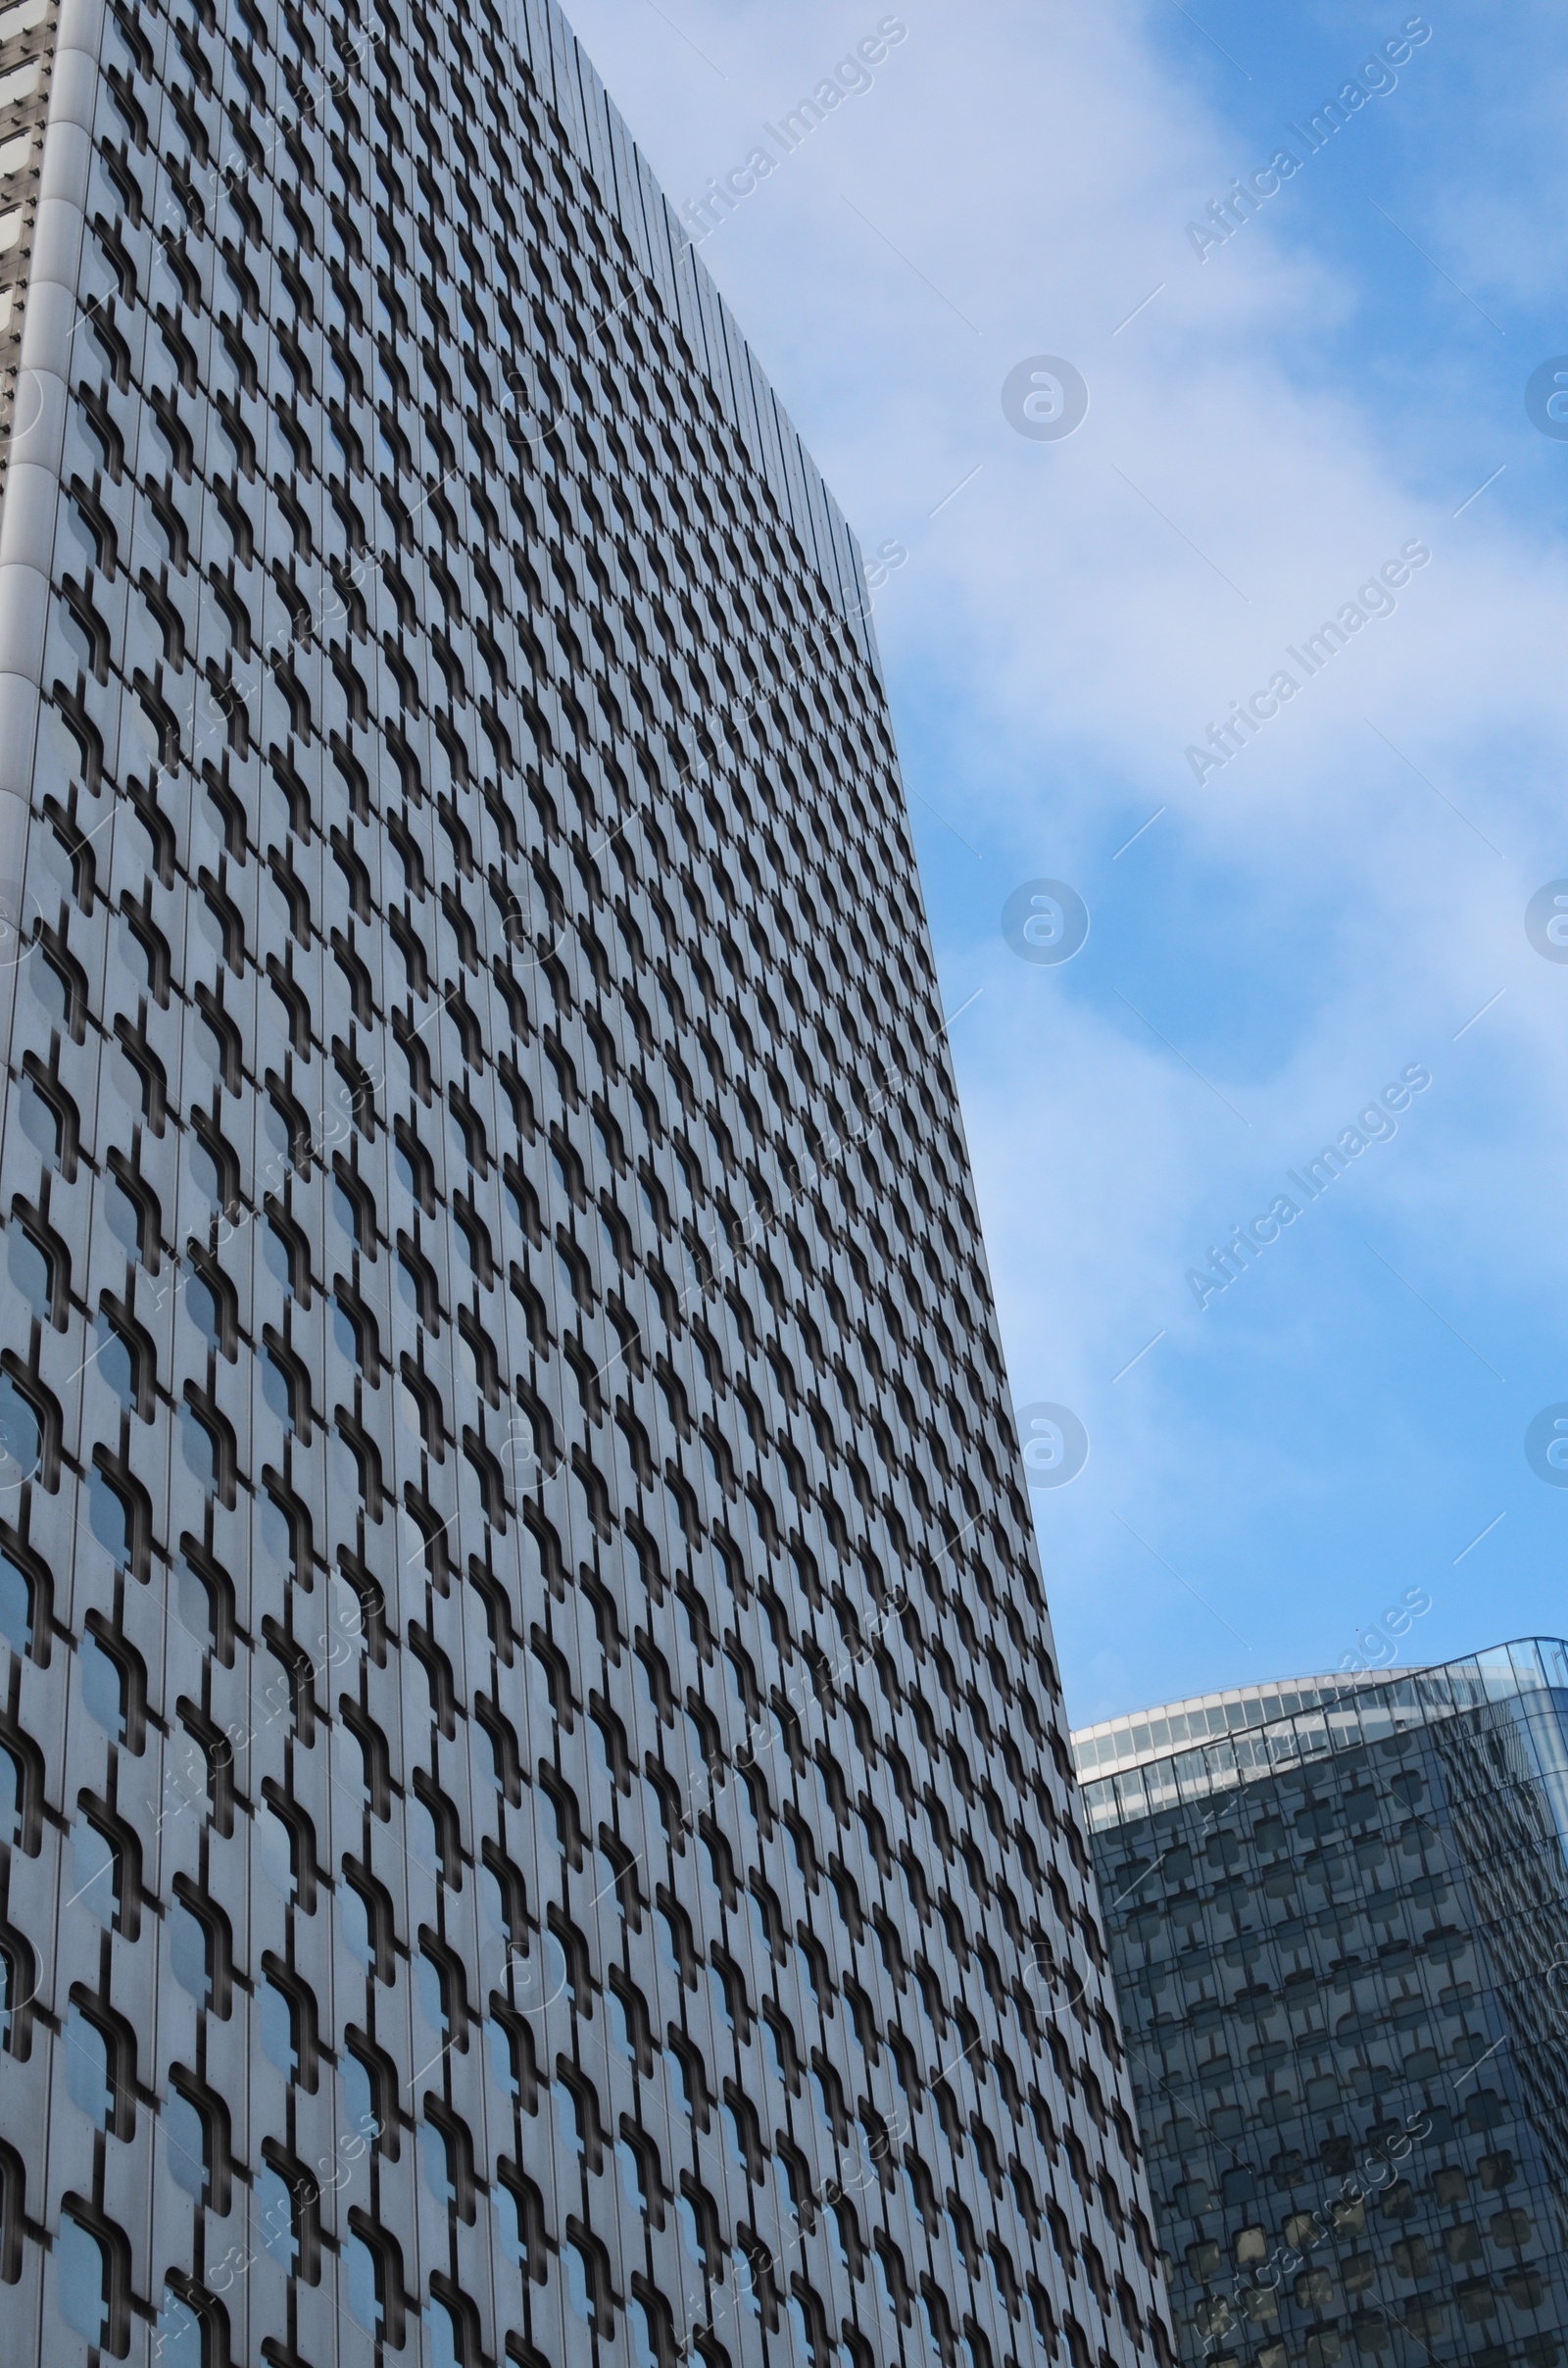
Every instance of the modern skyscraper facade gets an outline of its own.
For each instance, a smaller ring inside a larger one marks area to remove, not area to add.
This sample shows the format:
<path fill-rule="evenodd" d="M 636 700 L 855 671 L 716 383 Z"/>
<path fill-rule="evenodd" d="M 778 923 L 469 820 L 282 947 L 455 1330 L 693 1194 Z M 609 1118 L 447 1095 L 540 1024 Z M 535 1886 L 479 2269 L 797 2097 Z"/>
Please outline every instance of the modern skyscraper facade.
<path fill-rule="evenodd" d="M 0 1422 L 0 2306 L 5 2366 L 156 2359 L 187 2368 L 723 2361 L 1152 2364 L 1169 2358 L 1125 2066 L 856 544 L 556 9 L 279 0 L 27 0 L 0 16 L 0 241 L 14 367 L 0 532 L 0 871 L 6 893 Z"/>
<path fill-rule="evenodd" d="M 1321 1680 L 1183 1703 L 1074 1735 L 1078 1766 L 1109 1770 L 1084 1783 L 1162 2245 L 1168 2253 L 1180 2357 L 1280 2368 L 1424 2360 L 1482 2368 L 1556 2368 L 1568 2348 L 1568 1645 L 1534 1641 L 1395 1679 Z"/>

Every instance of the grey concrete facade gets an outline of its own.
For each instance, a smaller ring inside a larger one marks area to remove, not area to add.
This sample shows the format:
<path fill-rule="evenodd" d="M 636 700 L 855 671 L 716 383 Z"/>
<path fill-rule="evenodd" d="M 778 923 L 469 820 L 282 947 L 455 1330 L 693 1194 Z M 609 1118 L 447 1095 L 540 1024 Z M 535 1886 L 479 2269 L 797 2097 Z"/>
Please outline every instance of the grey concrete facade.
<path fill-rule="evenodd" d="M 15 426 L 0 504 L 0 875 L 5 887 L 0 1433 L 0 2322 L 6 2365 L 159 2359 L 189 2368 L 724 2361 L 1162 2364 L 1169 2348 L 1113 1999 L 889 726 L 853 538 L 558 12 L 198 0 L 163 7 L 66 0 L 0 38 L 0 152 L 27 117 L 40 177 L 17 245 Z M 8 98 L 9 38 L 39 51 L 37 82 Z"/>

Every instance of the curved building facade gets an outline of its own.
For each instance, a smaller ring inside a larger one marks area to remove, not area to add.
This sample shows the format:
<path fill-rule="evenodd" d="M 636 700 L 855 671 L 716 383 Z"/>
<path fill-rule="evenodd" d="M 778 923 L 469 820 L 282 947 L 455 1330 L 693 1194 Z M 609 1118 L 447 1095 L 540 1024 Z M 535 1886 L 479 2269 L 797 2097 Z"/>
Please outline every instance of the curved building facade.
<path fill-rule="evenodd" d="M 1568 2352 L 1568 1645 L 1530 1641 L 1400 1678 L 1312 1681 L 1184 1703 L 1074 1735 L 1078 1763 L 1113 1766 L 1084 1785 L 1182 2359 L 1280 2368 L 1428 2361 L 1493 2368 L 1555 2368 Z"/>
<path fill-rule="evenodd" d="M 551 0 L 24 0 L 0 18 L 0 325 L 6 469 L 0 503 L 0 2354 L 8 2367 L 337 2368 L 916 2362 L 1129 2368 L 1168 2352 L 1127 2077 L 858 555 L 842 518 Z"/>

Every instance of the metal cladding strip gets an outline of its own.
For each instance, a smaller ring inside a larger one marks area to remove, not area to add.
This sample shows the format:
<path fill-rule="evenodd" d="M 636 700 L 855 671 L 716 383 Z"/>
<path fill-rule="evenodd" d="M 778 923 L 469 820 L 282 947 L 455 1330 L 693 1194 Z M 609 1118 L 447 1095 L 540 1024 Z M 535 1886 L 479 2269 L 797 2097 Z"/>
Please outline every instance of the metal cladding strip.
<path fill-rule="evenodd" d="M 40 192 L 25 303 L 5 495 L 0 507 L 0 1041 L 8 1045 L 16 977 L 51 568 L 74 337 L 77 323 L 77 289 L 103 25 L 103 0 L 63 0 L 43 146 Z"/>

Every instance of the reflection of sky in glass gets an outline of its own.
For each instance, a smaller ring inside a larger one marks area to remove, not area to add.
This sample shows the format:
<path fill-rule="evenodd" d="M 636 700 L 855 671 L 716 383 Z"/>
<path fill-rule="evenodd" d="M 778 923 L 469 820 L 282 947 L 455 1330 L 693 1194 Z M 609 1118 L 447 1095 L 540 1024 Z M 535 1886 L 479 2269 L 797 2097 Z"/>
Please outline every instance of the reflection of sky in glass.
<path fill-rule="evenodd" d="M 201 2115 L 191 2101 L 177 2091 L 172 2091 L 163 2108 L 162 2119 L 167 2166 L 171 2175 L 179 2186 L 198 2198 L 204 2196 L 206 2185 L 206 2139 Z"/>
<path fill-rule="evenodd" d="M 499 2244 L 506 2258 L 515 2266 L 521 2266 L 526 2256 L 516 2199 L 504 2180 L 497 2180 L 492 2191 L 492 2197 L 497 2215 Z"/>
<path fill-rule="evenodd" d="M 74 1894 L 105 1925 L 113 1924 L 118 1908 L 115 1853 L 106 1837 L 85 1818 L 78 1818 L 74 1835 Z"/>
<path fill-rule="evenodd" d="M 73 2101 L 92 2120 L 96 2128 L 107 2128 L 112 2113 L 112 2096 L 107 2040 L 101 2030 L 73 2005 L 67 2024 L 67 2086 Z"/>
<path fill-rule="evenodd" d="M 180 1443 L 185 1462 L 203 1491 L 211 1494 L 215 1481 L 215 1457 L 211 1434 L 189 1406 L 182 1405 L 179 1409 Z"/>
<path fill-rule="evenodd" d="M 0 1490 L 15 1488 L 37 1471 L 41 1458 L 41 1438 L 37 1419 L 28 1404 L 8 1377 L 0 1377 Z"/>
<path fill-rule="evenodd" d="M 97 1323 L 99 1346 L 96 1361 L 102 1379 L 123 1406 L 134 1412 L 136 1405 L 132 1363 L 128 1345 L 106 1316 L 100 1314 Z"/>
<path fill-rule="evenodd" d="M 270 1981 L 263 1990 L 260 2004 L 260 2027 L 263 2049 L 269 2060 L 290 2077 L 298 2067 L 293 2033 L 293 2018 L 289 2000 Z"/>
<path fill-rule="evenodd" d="M 103 2256 L 98 2241 L 70 2215 L 63 2218 L 56 2248 L 57 2292 L 60 2307 L 67 2324 L 95 2344 L 103 2334 L 107 2315 Z"/>
<path fill-rule="evenodd" d="M 30 1634 L 29 1590 L 23 1572 L 8 1556 L 0 1556 L 0 1633 L 17 1653 L 25 1653 Z"/>
<path fill-rule="evenodd" d="M 122 1739 L 123 1731 L 122 1673 L 116 1662 L 92 1635 L 83 1638 L 78 1653 L 82 1698 L 90 1716 L 116 1740 Z"/>
<path fill-rule="evenodd" d="M 202 2368 L 202 2335 L 200 2323 L 188 2306 L 174 2294 L 168 2294 L 157 2323 L 158 2357 L 163 2368 Z"/>
<path fill-rule="evenodd" d="M 95 1466 L 88 1476 L 89 1524 L 93 1534 L 109 1554 L 118 1561 L 124 1559 L 127 1544 L 127 1531 L 124 1505 Z"/>
<path fill-rule="evenodd" d="M 344 2243 L 349 2309 L 352 2316 L 360 2326 L 373 2334 L 378 2330 L 380 2317 L 376 2294 L 375 2265 L 372 2253 L 363 2240 L 351 2234 Z"/>
<path fill-rule="evenodd" d="M 424 2018 L 432 2030 L 442 2037 L 446 2037 L 447 2023 L 442 1985 L 438 1969 L 430 1958 L 421 1954 L 416 1964 L 416 1983 L 419 2005 Z"/>
<path fill-rule="evenodd" d="M 568 2243 L 563 2249 L 570 2300 L 578 2316 L 591 2326 L 593 2321 L 586 2266 L 579 2246 L 574 2243 Z"/>
<path fill-rule="evenodd" d="M 49 1267 L 43 1253 L 20 1223 L 13 1223 L 9 1230 L 8 1251 L 8 1268 L 11 1279 L 40 1321 L 47 1321 L 49 1313 Z"/>
<path fill-rule="evenodd" d="M 440 2132 L 427 2121 L 419 2129 L 419 2146 L 425 2181 L 431 2195 L 444 2206 L 454 2199 L 456 2192 L 451 2179 L 446 2143 Z"/>
<path fill-rule="evenodd" d="M 1521 1698 L 1515 1718 L 1527 1762 L 1533 1766 L 1537 1787 L 1554 1825 L 1566 1865 L 1568 1861 L 1568 1690 L 1553 1689 Z"/>
<path fill-rule="evenodd" d="M 454 2325 L 451 2314 L 444 2304 L 434 2301 L 427 2306 L 426 2321 L 430 2331 L 430 2368 L 460 2368 Z"/>
<path fill-rule="evenodd" d="M 256 2193 L 262 2240 L 266 2252 L 281 2263 L 288 2274 L 293 2274 L 297 2245 L 293 2227 L 292 2199 L 287 2185 L 278 2172 L 270 2166 L 265 2166 L 259 2175 Z"/>
<path fill-rule="evenodd" d="M 171 1918 L 171 1960 L 175 1979 L 183 1989 L 202 2002 L 206 2002 L 209 1993 L 207 1936 L 199 1918 L 185 1905 L 176 1902 Z"/>

